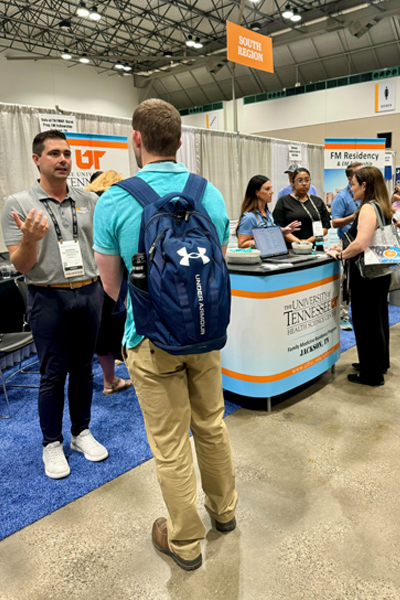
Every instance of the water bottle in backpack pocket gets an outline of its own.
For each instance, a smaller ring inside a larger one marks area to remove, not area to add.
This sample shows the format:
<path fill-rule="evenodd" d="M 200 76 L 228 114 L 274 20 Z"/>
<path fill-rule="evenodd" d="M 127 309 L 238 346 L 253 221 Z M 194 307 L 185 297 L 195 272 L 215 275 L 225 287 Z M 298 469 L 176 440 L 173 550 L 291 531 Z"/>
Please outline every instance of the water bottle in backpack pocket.
<path fill-rule="evenodd" d="M 139 252 L 145 254 L 147 259 L 147 276 L 148 292 L 132 284 L 135 278 L 130 277 L 129 288 L 137 333 L 149 338 L 155 345 L 172 354 L 197 354 L 221 349 L 226 344 L 226 331 L 230 315 L 230 284 L 229 275 L 223 256 L 217 232 L 206 210 L 200 204 L 207 182 L 199 176 L 191 175 L 183 192 L 169 194 L 161 198 L 138 176 L 117 184 L 126 189 L 144 206 L 139 235 Z"/>

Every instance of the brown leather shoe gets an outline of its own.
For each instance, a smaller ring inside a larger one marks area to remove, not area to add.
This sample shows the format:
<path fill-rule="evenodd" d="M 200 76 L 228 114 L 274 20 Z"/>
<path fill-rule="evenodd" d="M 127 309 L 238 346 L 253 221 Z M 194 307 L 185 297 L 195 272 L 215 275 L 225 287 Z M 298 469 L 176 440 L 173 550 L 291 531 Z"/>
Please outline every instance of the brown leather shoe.
<path fill-rule="evenodd" d="M 233 531 L 236 527 L 236 518 L 234 517 L 233 519 L 225 523 L 220 522 L 216 520 L 215 521 L 216 528 L 218 531 L 226 533 L 227 532 Z"/>
<path fill-rule="evenodd" d="M 152 533 L 152 541 L 157 550 L 171 557 L 175 561 L 178 566 L 187 571 L 195 570 L 202 565 L 202 555 L 200 552 L 199 556 L 192 560 L 186 560 L 180 557 L 171 550 L 168 540 L 167 523 L 167 519 L 163 517 L 159 517 L 153 524 Z"/>

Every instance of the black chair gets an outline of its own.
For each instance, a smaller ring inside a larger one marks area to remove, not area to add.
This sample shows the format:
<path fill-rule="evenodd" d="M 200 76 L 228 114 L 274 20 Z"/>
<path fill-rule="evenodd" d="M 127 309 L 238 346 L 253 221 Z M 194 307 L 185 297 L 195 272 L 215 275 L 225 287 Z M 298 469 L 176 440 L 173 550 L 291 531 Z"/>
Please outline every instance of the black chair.
<path fill-rule="evenodd" d="M 33 335 L 29 332 L 18 332 L 14 333 L 0 334 L 0 360 L 9 355 L 33 343 L 34 342 Z M 5 379 L 1 367 L 0 370 L 0 376 L 8 409 L 8 416 L 0 415 L 0 419 L 8 419 L 11 415 L 9 402 L 7 392 L 6 385 L 9 387 L 26 387 L 37 388 L 40 386 L 8 384 L 7 382 L 15 375 L 20 372 L 28 374 L 21 366 L 21 360 L 20 362 L 20 368 Z M 30 366 L 37 363 L 39 361 L 35 360 Z"/>
<path fill-rule="evenodd" d="M 24 330 L 28 328 L 27 315 L 27 287 L 22 277 L 13 279 L 13 285 L 18 289 L 18 297 L 22 304 L 22 313 L 19 318 L 19 322 L 22 322 L 22 331 L 6 333 L 0 334 L 0 360 L 9 355 L 28 346 L 34 342 L 33 334 L 29 331 Z M 0 415 L 0 419 L 7 419 L 11 417 L 9 401 L 6 387 L 22 387 L 37 388 L 40 386 L 34 385 L 21 385 L 8 383 L 8 381 L 18 373 L 31 374 L 39 374 L 39 371 L 27 371 L 25 370 L 40 361 L 36 360 L 22 368 L 22 359 L 21 357 L 18 369 L 5 379 L 0 367 L 0 376 L 8 409 L 8 416 Z M 10 293 L 7 302 L 14 299 Z"/>

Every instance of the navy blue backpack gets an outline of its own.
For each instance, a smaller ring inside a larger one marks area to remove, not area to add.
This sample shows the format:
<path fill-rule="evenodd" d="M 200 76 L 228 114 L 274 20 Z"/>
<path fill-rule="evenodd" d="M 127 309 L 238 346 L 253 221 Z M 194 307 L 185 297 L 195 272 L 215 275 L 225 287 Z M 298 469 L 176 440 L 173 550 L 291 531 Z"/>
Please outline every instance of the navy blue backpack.
<path fill-rule="evenodd" d="M 133 177 L 115 184 L 130 192 L 143 208 L 139 237 L 138 252 L 147 254 L 148 293 L 139 289 L 129 281 L 129 289 L 137 332 L 151 340 L 156 346 L 173 355 L 198 354 L 220 349 L 226 344 L 226 330 L 229 322 L 231 297 L 229 275 L 222 253 L 217 231 L 201 201 L 208 182 L 201 177 L 191 173 L 183 192 L 168 194 L 161 198 L 141 177 Z"/>

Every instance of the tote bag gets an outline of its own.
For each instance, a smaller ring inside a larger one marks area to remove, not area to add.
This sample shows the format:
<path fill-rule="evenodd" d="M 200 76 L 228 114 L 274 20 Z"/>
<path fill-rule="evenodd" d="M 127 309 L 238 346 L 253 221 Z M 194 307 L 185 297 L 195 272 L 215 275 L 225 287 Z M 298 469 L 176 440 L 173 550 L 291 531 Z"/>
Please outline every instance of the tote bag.
<path fill-rule="evenodd" d="M 396 226 L 392 223 L 386 226 L 380 208 L 375 202 L 371 202 L 376 214 L 378 222 L 378 226 L 374 233 L 369 245 L 366 249 L 356 260 L 356 264 L 362 277 L 369 279 L 380 277 L 396 272 L 400 265 L 400 240 Z"/>

